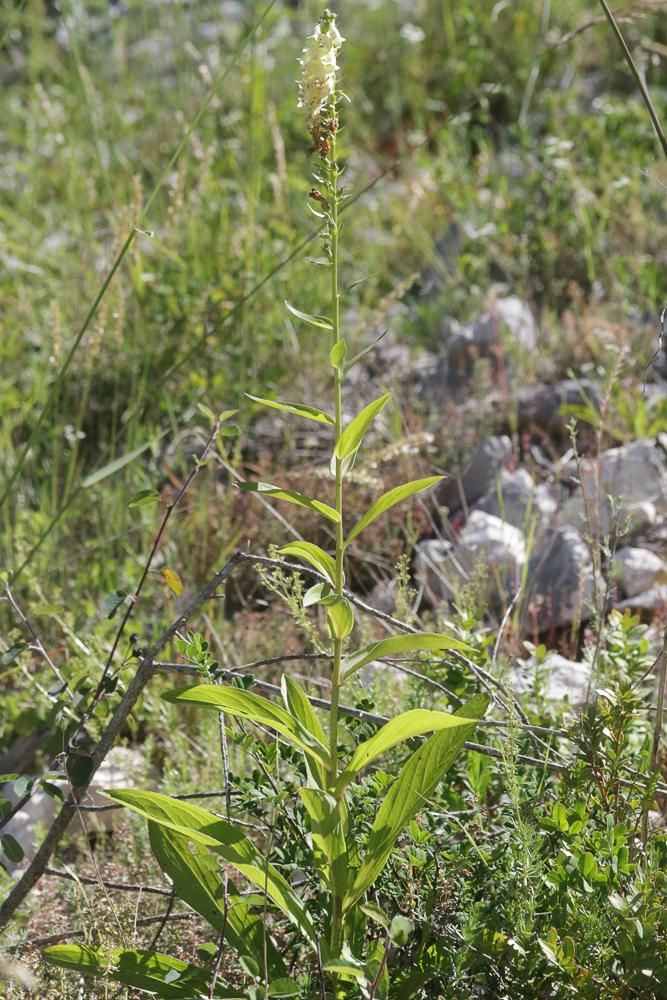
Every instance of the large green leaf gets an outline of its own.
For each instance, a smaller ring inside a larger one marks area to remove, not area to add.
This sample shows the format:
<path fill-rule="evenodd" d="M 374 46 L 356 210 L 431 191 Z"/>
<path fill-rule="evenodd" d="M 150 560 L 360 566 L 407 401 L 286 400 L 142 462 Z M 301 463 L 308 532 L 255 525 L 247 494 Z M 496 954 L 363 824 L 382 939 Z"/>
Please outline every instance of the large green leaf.
<path fill-rule="evenodd" d="M 287 970 L 261 919 L 239 895 L 234 883 L 228 880 L 227 889 L 227 912 L 225 918 L 225 891 L 218 869 L 219 860 L 200 846 L 192 843 L 186 835 L 154 822 L 149 822 L 149 836 L 153 853 L 163 872 L 169 877 L 177 897 L 198 913 L 220 934 L 224 925 L 225 939 L 237 953 L 245 970 L 255 977 L 264 969 L 265 949 L 271 979 L 287 976 Z"/>
<path fill-rule="evenodd" d="M 378 810 L 365 850 L 363 860 L 345 900 L 345 905 L 348 909 L 376 880 L 386 863 L 400 835 L 417 813 L 425 806 L 455 758 L 475 729 L 476 721 L 470 721 L 464 725 L 445 729 L 434 734 L 413 754 L 403 767 Z M 467 719 L 476 720 L 481 718 L 488 705 L 488 699 L 478 696 L 459 709 L 457 714 Z"/>
<path fill-rule="evenodd" d="M 347 814 L 343 802 L 339 803 L 329 794 L 319 789 L 301 787 L 299 792 L 311 822 L 311 834 L 316 862 L 323 878 L 331 890 L 342 900 L 347 887 L 349 865 L 346 842 L 346 826 Z"/>
<path fill-rule="evenodd" d="M 311 499 L 296 491 L 286 490 L 265 482 L 258 481 L 254 482 L 238 482 L 234 484 L 241 490 L 270 496 L 275 499 L 289 502 L 297 506 L 311 510 L 322 515 L 335 523 L 340 523 L 340 514 L 333 508 L 327 504 L 316 499 Z"/>
<path fill-rule="evenodd" d="M 310 916 L 300 899 L 286 880 L 263 857 L 251 840 L 237 827 L 201 808 L 159 793 L 137 790 L 112 789 L 106 792 L 108 797 L 150 820 L 185 835 L 192 841 L 219 855 L 256 886 L 267 893 L 268 897 L 296 924 L 306 940 L 315 946 L 317 936 Z"/>
<path fill-rule="evenodd" d="M 285 674 L 281 681 L 281 689 L 284 703 L 288 711 L 322 745 L 326 747 L 327 739 L 318 717 L 306 694 L 298 684 Z M 328 776 L 327 769 L 306 755 L 306 764 L 315 783 L 321 788 L 326 788 L 328 783 Z"/>
<path fill-rule="evenodd" d="M 346 546 L 355 538 L 376 518 L 403 500 L 436 484 L 443 480 L 444 476 L 433 476 L 408 483 L 397 487 L 384 494 L 376 501 L 372 505 L 357 523 L 349 534 L 345 542 Z"/>
<path fill-rule="evenodd" d="M 343 681 L 362 667 L 375 660 L 407 652 L 418 651 L 436 651 L 450 649 L 462 652 L 468 652 L 469 648 L 461 641 L 439 633 L 415 633 L 391 637 L 368 644 L 345 658 L 343 662 Z"/>
<path fill-rule="evenodd" d="M 328 578 L 332 585 L 335 585 L 335 578 L 336 572 L 334 559 L 327 553 L 314 543 L 302 541 L 296 541 L 284 546 L 279 550 L 280 554 L 294 557 L 309 564 Z"/>
<path fill-rule="evenodd" d="M 330 425 L 334 425 L 334 418 L 318 408 L 305 404 L 299 404 L 267 399 L 247 393 L 245 395 L 250 399 L 267 407 L 299 416 L 321 423 Z"/>
<path fill-rule="evenodd" d="M 265 725 L 282 734 L 301 750 L 326 768 L 330 766 L 329 750 L 296 718 L 280 706 L 259 695 L 239 688 L 228 686 L 202 684 L 191 687 L 176 689 L 166 693 L 162 696 L 166 701 L 177 704 L 194 705 Z"/>
<path fill-rule="evenodd" d="M 71 944 L 52 946 L 44 950 L 43 955 L 48 962 L 60 967 L 96 977 L 108 977 L 114 981 L 167 1000 L 205 1000 L 209 995 L 211 972 L 165 955 L 138 949 L 119 949 L 111 950 Z M 230 1000 L 247 1000 L 247 994 L 220 983 L 216 985 L 214 997 Z"/>
<path fill-rule="evenodd" d="M 391 399 L 391 394 L 387 393 L 365 407 L 350 423 L 341 434 L 336 445 L 335 454 L 338 459 L 343 459 L 353 454 L 357 451 L 370 424 Z"/>
<path fill-rule="evenodd" d="M 340 775 L 334 789 L 339 796 L 344 790 L 368 764 L 392 747 L 411 738 L 444 729 L 461 727 L 469 724 L 469 720 L 445 712 L 422 709 L 415 709 L 399 715 L 388 722 L 373 736 L 358 746 L 344 771 Z"/>

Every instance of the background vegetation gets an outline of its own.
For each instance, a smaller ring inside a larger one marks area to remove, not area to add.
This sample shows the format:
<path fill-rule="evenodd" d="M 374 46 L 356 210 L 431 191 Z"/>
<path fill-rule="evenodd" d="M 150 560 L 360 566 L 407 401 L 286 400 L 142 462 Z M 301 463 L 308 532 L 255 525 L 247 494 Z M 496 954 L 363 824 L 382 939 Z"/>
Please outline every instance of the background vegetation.
<path fill-rule="evenodd" d="M 219 441 L 219 458 L 205 468 L 175 514 L 132 624 L 145 647 L 240 543 L 249 538 L 260 552 L 285 539 L 285 526 L 228 489 L 231 467 L 267 478 L 281 466 L 306 483 L 323 462 L 320 444 L 259 415 L 244 391 L 321 402 L 328 344 L 305 336 L 281 303 L 326 301 L 326 276 L 304 262 L 309 171 L 302 122 L 295 110 L 296 57 L 321 8 L 316 3 L 275 4 L 221 87 L 215 83 L 262 6 L 256 3 L 29 2 L 0 5 L 0 245 L 3 336 L 0 340 L 0 475 L 8 488 L 0 512 L 0 563 L 15 596 L 79 700 L 94 690 L 118 623 L 109 615 L 136 583 L 158 527 L 159 506 L 131 502 L 148 489 L 172 499 L 208 433 L 207 411 L 236 410 Z M 339 142 L 354 206 L 345 213 L 343 317 L 351 353 L 387 328 L 414 361 L 443 347 L 444 320 L 471 321 L 497 291 L 527 299 L 543 331 L 539 351 L 511 356 L 518 388 L 574 375 L 615 382 L 600 440 L 612 444 L 667 432 L 664 402 L 645 403 L 642 380 L 656 347 L 657 318 L 666 299 L 664 168 L 645 110 L 598 8 L 581 0 L 346 2 L 335 5 L 347 42 L 343 83 L 354 108 Z M 579 747 L 578 764 L 565 774 L 521 760 L 538 752 L 511 712 L 498 742 L 491 726 L 481 737 L 499 756 L 467 755 L 394 859 L 376 901 L 415 920 L 415 933 L 394 958 L 398 975 L 429 969 L 428 997 L 658 997 L 666 995 L 664 839 L 657 831 L 639 856 L 635 835 L 645 796 L 639 783 L 620 784 L 621 766 L 647 767 L 650 737 L 648 673 L 654 660 L 657 621 L 615 614 L 577 637 L 567 651 L 595 657 L 604 696 L 577 721 L 535 689 L 523 697 L 526 719 L 554 730 L 538 755 L 549 762 Z M 486 405 L 490 374 L 482 370 L 475 404 L 466 408 L 398 386 L 404 407 L 394 409 L 377 452 L 364 468 L 368 475 L 398 481 L 450 467 L 491 429 L 510 429 L 519 456 L 514 387 L 499 410 Z M 77 982 L 44 970 L 30 943 L 69 924 L 97 943 L 147 943 L 155 930 L 136 923 L 165 904 L 46 879 L 11 928 L 11 942 L 38 981 L 32 988 L 7 980 L 7 996 L 77 996 Z M 309 645 L 308 629 L 295 615 L 294 580 L 246 572 L 197 626 L 225 668 Z M 157 698 L 167 683 L 157 679 L 133 715 L 122 742 L 142 749 L 135 780 L 176 794 L 221 786 L 216 722 L 185 714 Z M 41 659 L 21 646 L 26 631 L 4 603 L 0 749 L 31 733 L 43 734 L 29 767 L 36 772 L 63 746 L 64 703 Z M 232 760 L 234 791 L 247 817 L 274 828 L 274 851 L 287 874 L 302 870 L 285 811 L 296 761 L 283 761 L 274 800 L 263 795 L 264 771 L 277 768 L 272 746 L 242 734 Z M 158 881 L 141 823 L 124 816 L 112 837 L 98 837 L 94 858 L 74 833 L 63 858 L 94 877 Z M 661 114 L 666 104 L 664 7 L 643 2 L 622 22 Z M 374 537 L 357 587 L 366 594 L 429 529 L 425 513 L 415 508 Z M 477 665 L 504 676 L 504 662 L 526 652 L 516 634 L 495 654 L 496 635 L 473 585 L 461 600 L 454 628 L 475 647 Z M 401 684 L 369 677 L 356 693 L 356 707 L 383 715 L 398 698 L 405 708 L 431 704 L 434 691 L 413 678 Z M 443 707 L 478 690 L 462 667 L 424 658 L 419 667 L 453 694 L 438 693 Z M 192 960 L 208 932 L 193 920 L 168 924 L 159 946 Z M 62 379 L 57 375 L 110 268 L 140 218 L 139 227 Z M 213 98 L 143 219 L 143 207 L 212 87 Z M 367 818 L 401 757 L 365 778 Z M 434 434 L 430 454 L 400 451 L 408 435 Z M 129 636 L 119 658 L 119 692 L 132 677 Z M 414 607 L 404 564 L 398 593 L 404 618 Z M 378 364 L 390 381 L 400 377 L 389 350 Z M 113 705 L 113 697 L 88 727 L 94 739 Z M 318 990 L 304 967 L 303 996 Z"/>

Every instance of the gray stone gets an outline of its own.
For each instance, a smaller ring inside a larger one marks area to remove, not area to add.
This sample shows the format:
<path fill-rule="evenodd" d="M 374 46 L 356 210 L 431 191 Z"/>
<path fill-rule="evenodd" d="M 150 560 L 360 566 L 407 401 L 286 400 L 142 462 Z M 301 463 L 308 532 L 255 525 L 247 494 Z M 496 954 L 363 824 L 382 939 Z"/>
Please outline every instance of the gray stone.
<path fill-rule="evenodd" d="M 583 707 L 594 693 L 590 691 L 591 667 L 587 663 L 569 660 L 556 652 L 549 652 L 539 664 L 532 660 L 519 664 L 512 673 L 512 684 L 517 693 L 523 694 L 537 688 L 545 699 L 551 702 L 567 702 L 574 707 Z"/>
<path fill-rule="evenodd" d="M 497 300 L 480 316 L 468 326 L 448 319 L 446 326 L 449 336 L 446 354 L 447 381 L 452 388 L 468 379 L 472 373 L 475 363 L 481 358 L 489 359 L 496 368 L 502 351 L 503 332 L 516 346 L 525 350 L 535 350 L 538 338 L 537 326 L 531 310 L 527 303 L 515 296 L 508 296 Z"/>
<path fill-rule="evenodd" d="M 628 608 L 631 609 L 657 611 L 667 609 L 667 584 L 657 584 L 648 590 L 627 599 L 617 606 L 622 609 Z"/>
<path fill-rule="evenodd" d="M 491 514 L 516 527 L 525 530 L 528 518 L 535 521 L 535 530 L 538 538 L 547 527 L 557 510 L 557 502 L 549 487 L 542 485 L 536 486 L 527 470 L 521 469 L 512 472 L 502 469 L 497 483 L 475 503 L 475 509 Z"/>
<path fill-rule="evenodd" d="M 490 436 L 478 444 L 467 462 L 459 473 L 453 472 L 441 483 L 438 492 L 438 499 L 452 514 L 462 508 L 461 491 L 465 497 L 467 503 L 471 504 L 496 486 L 497 479 L 510 457 L 513 448 L 508 436 Z"/>
<path fill-rule="evenodd" d="M 623 446 L 608 450 L 596 458 L 582 463 L 580 474 L 581 483 L 563 507 L 558 518 L 560 525 L 570 525 L 580 530 L 590 530 L 585 521 L 587 504 L 593 521 L 592 530 L 602 536 L 616 531 L 623 536 L 628 530 L 637 531 L 649 523 L 655 509 L 656 518 L 667 512 L 667 478 L 660 451 L 652 440 L 642 439 Z M 609 497 L 616 498 L 611 504 Z M 586 505 L 583 491 L 587 499 Z"/>
<path fill-rule="evenodd" d="M 650 550 L 637 547 L 626 547 L 617 551 L 613 560 L 615 566 L 620 587 L 626 597 L 635 597 L 640 594 L 651 589 L 654 584 L 666 579 L 665 573 L 667 566 L 659 556 Z"/>
<path fill-rule="evenodd" d="M 567 425 L 572 417 L 561 412 L 563 407 L 590 404 L 597 413 L 600 409 L 602 395 L 599 385 L 595 382 L 585 379 L 571 379 L 522 391 L 519 396 L 519 424 L 522 429 L 539 430 L 554 440 L 563 441 L 568 437 Z"/>
<path fill-rule="evenodd" d="M 594 611 L 595 581 L 594 569 L 588 547 L 577 531 L 570 527 L 561 527 L 536 551 L 529 564 L 526 598 L 529 624 L 535 623 L 540 631 L 556 626 L 568 625 L 589 619 Z M 603 593 L 604 581 L 598 578 L 598 594 Z"/>

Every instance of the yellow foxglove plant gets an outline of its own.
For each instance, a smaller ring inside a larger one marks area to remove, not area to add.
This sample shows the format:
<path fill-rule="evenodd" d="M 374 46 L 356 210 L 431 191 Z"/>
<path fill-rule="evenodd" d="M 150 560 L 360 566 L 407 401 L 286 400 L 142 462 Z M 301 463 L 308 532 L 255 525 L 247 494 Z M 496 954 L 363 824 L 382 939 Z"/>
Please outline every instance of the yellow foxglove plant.
<path fill-rule="evenodd" d="M 153 852 L 179 898 L 209 922 L 224 944 L 235 951 L 248 984 L 241 990 L 231 987 L 220 975 L 157 953 L 123 948 L 112 953 L 68 944 L 46 949 L 47 960 L 92 975 L 104 975 L 159 997 L 222 997 L 307 996 L 288 975 L 287 965 L 270 936 L 265 917 L 272 907 L 290 920 L 311 955 L 310 969 L 318 969 L 316 996 L 332 998 L 389 996 L 387 957 L 390 937 L 400 938 L 402 925 L 393 923 L 367 898 L 404 830 L 431 797 L 488 706 L 485 696 L 476 696 L 454 714 L 417 708 L 396 716 L 358 745 L 340 747 L 339 704 L 341 690 L 363 666 L 386 657 L 413 651 L 466 650 L 460 641 L 439 632 L 394 635 L 355 649 L 349 647 L 356 614 L 346 594 L 344 567 L 348 547 L 374 520 L 399 502 L 436 484 L 442 477 L 429 477 L 394 488 L 378 498 L 348 531 L 344 519 L 344 485 L 371 423 L 391 399 L 383 394 L 343 426 L 342 383 L 355 359 L 349 361 L 340 321 L 339 250 L 341 191 L 337 149 L 342 95 L 337 82 L 338 58 L 343 41 L 333 14 L 326 10 L 303 52 L 298 93 L 317 162 L 311 196 L 321 223 L 326 266 L 330 274 L 330 300 L 327 316 L 316 316 L 285 304 L 299 320 L 329 335 L 333 390 L 333 415 L 310 405 L 250 397 L 259 404 L 328 426 L 332 436 L 331 473 L 335 482 L 335 506 L 268 483 L 239 483 L 240 488 L 301 506 L 328 520 L 336 528 L 333 554 L 308 541 L 291 542 L 281 549 L 282 555 L 302 562 L 321 578 L 304 595 L 304 607 L 325 606 L 332 647 L 331 697 L 328 724 L 325 728 L 302 687 L 290 676 L 282 677 L 282 706 L 242 687 L 200 684 L 169 692 L 165 700 L 184 706 L 196 706 L 268 728 L 303 754 L 307 783 L 299 789 L 315 871 L 326 900 L 325 912 L 312 908 L 263 853 L 263 849 L 237 825 L 199 807 L 159 793 L 134 790 L 110 790 L 110 798 L 148 819 Z M 355 784 L 364 770 L 388 750 L 415 737 L 427 737 L 405 763 L 379 806 L 370 834 L 363 842 L 350 823 Z M 366 946 L 363 930 L 367 918 L 387 925 L 387 945 Z M 233 869 L 262 895 L 246 898 L 220 868 Z"/>

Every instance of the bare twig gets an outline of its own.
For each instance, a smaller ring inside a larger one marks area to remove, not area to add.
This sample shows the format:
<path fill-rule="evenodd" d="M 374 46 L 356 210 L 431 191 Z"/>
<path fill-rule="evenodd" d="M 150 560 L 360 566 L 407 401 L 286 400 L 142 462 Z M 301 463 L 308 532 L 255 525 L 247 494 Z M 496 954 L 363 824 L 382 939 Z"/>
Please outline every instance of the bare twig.
<path fill-rule="evenodd" d="M 150 943 L 148 950 L 153 951 L 157 946 L 159 940 L 166 926 L 172 915 L 172 911 L 176 900 L 176 896 L 175 889 L 172 889 L 171 891 L 167 909 L 163 915 L 160 923 Z M 137 921 L 137 925 L 141 922 Z"/>
<path fill-rule="evenodd" d="M 96 886 L 102 886 L 110 890 L 158 895 L 168 897 L 172 895 L 170 890 L 158 887 L 132 883 L 103 880 L 91 877 L 76 875 L 69 872 L 47 867 L 43 874 L 48 877 L 55 877 L 85 885 Z"/>
<path fill-rule="evenodd" d="M 175 913 L 168 912 L 150 917 L 141 918 L 136 921 L 136 926 L 150 926 L 156 924 L 165 924 L 169 922 L 186 921 L 195 919 L 199 916 L 195 912 Z M 45 947 L 63 940 L 72 938 L 83 937 L 90 932 L 86 929 L 71 931 L 65 931 L 39 938 L 34 939 L 29 942 L 29 946 L 34 948 Z"/>
<path fill-rule="evenodd" d="M 42 643 L 36 631 L 31 623 L 16 601 L 7 582 L 4 587 L 6 598 L 21 623 L 29 633 L 32 639 L 32 648 L 39 653 L 54 675 L 62 690 L 67 692 L 68 697 L 71 702 L 75 703 L 74 696 L 68 687 L 67 682 L 58 667 L 53 661 Z"/>
<path fill-rule="evenodd" d="M 67 830 L 73 815 L 73 808 L 87 792 L 92 778 L 117 739 L 137 701 L 156 669 L 155 660 L 161 651 L 198 610 L 217 590 L 220 585 L 234 570 L 240 559 L 240 553 L 236 552 L 192 601 L 184 612 L 162 635 L 141 661 L 123 697 L 117 706 L 100 740 L 90 753 L 90 769 L 87 781 L 81 786 L 73 789 L 56 817 L 40 847 L 26 870 L 7 896 L 0 908 L 0 929 L 4 928 L 33 887 L 43 874 L 57 846 Z"/>
<path fill-rule="evenodd" d="M 665 691 L 667 680 L 667 625 L 664 634 L 662 656 L 657 681 L 656 705 L 653 737 L 650 760 L 650 768 L 654 775 L 659 772 L 659 756 L 663 722 Z M 644 805 L 642 812 L 641 832 L 642 845 L 646 846 L 648 839 L 648 821 L 649 805 L 648 800 Z"/>
<path fill-rule="evenodd" d="M 228 889 L 228 876 L 226 870 L 223 875 L 223 892 L 224 892 L 222 925 L 219 940 L 218 948 L 216 953 L 208 996 L 209 1000 L 213 1000 L 215 993 L 215 989 L 220 972 L 224 950 L 224 944 L 227 926 L 227 921 L 229 904 Z"/>

